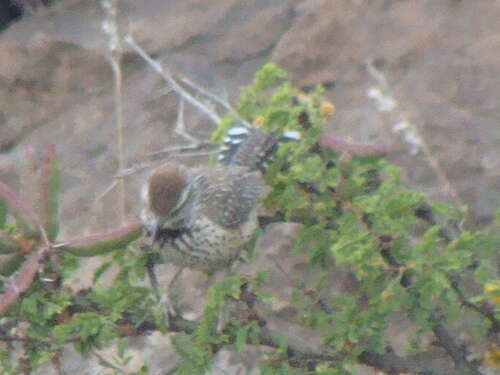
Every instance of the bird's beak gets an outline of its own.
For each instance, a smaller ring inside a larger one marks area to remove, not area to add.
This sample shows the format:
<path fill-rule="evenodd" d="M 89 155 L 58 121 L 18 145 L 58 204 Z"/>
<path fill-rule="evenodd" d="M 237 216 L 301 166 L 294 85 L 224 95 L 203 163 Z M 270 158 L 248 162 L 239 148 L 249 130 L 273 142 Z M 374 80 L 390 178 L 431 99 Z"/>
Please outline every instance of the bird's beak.
<path fill-rule="evenodd" d="M 158 239 L 159 227 L 158 222 L 154 222 L 154 223 L 146 225 L 144 227 L 146 234 L 147 237 L 150 237 L 151 242 L 150 245 L 152 246 Z"/>

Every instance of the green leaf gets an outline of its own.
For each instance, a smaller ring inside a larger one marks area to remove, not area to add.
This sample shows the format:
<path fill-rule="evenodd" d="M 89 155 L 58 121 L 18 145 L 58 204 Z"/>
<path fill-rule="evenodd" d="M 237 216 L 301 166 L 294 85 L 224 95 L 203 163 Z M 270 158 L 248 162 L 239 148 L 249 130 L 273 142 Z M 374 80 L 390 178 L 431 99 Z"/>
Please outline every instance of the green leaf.
<path fill-rule="evenodd" d="M 65 280 L 69 277 L 74 275 L 74 271 L 77 270 L 80 264 L 80 258 L 69 253 L 64 253 L 64 252 L 59 254 L 59 258 L 58 260 L 61 267 L 60 269 L 61 275 Z"/>
<path fill-rule="evenodd" d="M 20 245 L 14 241 L 12 237 L 8 234 L 2 231 L 0 231 L 0 254 L 9 254 L 17 252 L 20 248 Z"/>
<path fill-rule="evenodd" d="M 71 321 L 61 324 L 54 328 L 53 333 L 53 337 L 58 340 L 77 339 L 75 342 L 75 348 L 84 355 L 86 355 L 93 349 L 97 349 L 109 344 L 109 342 L 117 337 L 116 327 L 106 321 L 105 317 L 98 313 L 92 312 L 83 312 L 85 313 L 76 314 Z"/>
<path fill-rule="evenodd" d="M 4 229 L 6 222 L 8 210 L 7 209 L 7 205 L 4 199 L 0 197 L 0 229 Z"/>
<path fill-rule="evenodd" d="M 112 263 L 108 261 L 103 263 L 97 268 L 95 270 L 93 275 L 92 282 L 94 284 L 98 283 L 97 282 L 104 273 L 111 267 Z"/>
<path fill-rule="evenodd" d="M 0 182 L 0 199 L 3 199 L 9 209 L 9 211 L 14 217 L 16 221 L 17 227 L 24 236 L 29 239 L 36 239 L 39 237 L 39 233 L 36 218 L 32 210 L 26 202 L 22 200 L 20 196 L 8 186 Z"/>
<path fill-rule="evenodd" d="M 486 260 L 484 260 L 480 262 L 479 267 L 476 268 L 474 272 L 474 280 L 478 283 L 482 285 L 493 279 L 494 276 L 496 271 L 495 270 L 493 264 L 490 263 Z"/>
<path fill-rule="evenodd" d="M 243 327 L 238 327 L 236 331 L 235 343 L 235 347 L 237 351 L 241 353 L 245 350 L 246 346 L 246 342 L 247 340 L 249 327 L 247 326 L 241 326 Z"/>
<path fill-rule="evenodd" d="M 35 370 L 44 363 L 52 359 L 56 354 L 56 353 L 45 351 L 47 350 L 35 350 L 37 351 L 32 351 L 30 357 L 29 356 L 31 367 L 32 365 L 32 370 Z"/>
<path fill-rule="evenodd" d="M 25 259 L 25 256 L 21 254 L 16 254 L 12 255 L 6 259 L 2 259 L 0 265 L 0 275 L 5 277 L 9 276 L 19 269 Z"/>
<path fill-rule="evenodd" d="M 286 73 L 275 64 L 273 63 L 267 63 L 256 73 L 252 86 L 257 92 L 263 91 L 269 88 L 276 83 L 277 80 L 286 76 Z"/>
<path fill-rule="evenodd" d="M 67 244 L 61 247 L 66 251 L 78 256 L 87 257 L 105 254 L 121 248 L 123 248 L 138 238 L 142 232 L 142 225 L 138 223 L 133 223 L 121 228 L 104 233 L 67 240 Z"/>

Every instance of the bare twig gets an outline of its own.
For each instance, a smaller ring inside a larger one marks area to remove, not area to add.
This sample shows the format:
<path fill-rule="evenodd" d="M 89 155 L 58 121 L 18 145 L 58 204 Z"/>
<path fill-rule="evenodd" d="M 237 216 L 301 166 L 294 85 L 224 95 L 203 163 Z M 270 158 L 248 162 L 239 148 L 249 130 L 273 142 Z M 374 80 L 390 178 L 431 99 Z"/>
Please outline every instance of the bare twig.
<path fill-rule="evenodd" d="M 219 124 L 221 120 L 220 116 L 216 112 L 194 97 L 178 84 L 170 72 L 159 63 L 149 56 L 136 42 L 130 34 L 124 37 L 124 41 L 148 63 L 163 78 L 170 88 L 190 104 L 192 105 L 205 115 L 215 124 Z"/>
<path fill-rule="evenodd" d="M 445 370 L 437 368 L 430 363 L 425 363 L 425 362 L 399 356 L 394 353 L 385 353 L 383 354 L 365 351 L 361 353 L 358 358 L 360 362 L 368 366 L 370 366 L 383 371 L 388 374 L 404 374 L 439 375 L 449 374 Z"/>
<path fill-rule="evenodd" d="M 197 145 L 201 143 L 201 141 L 195 137 L 190 134 L 187 130 L 185 126 L 184 119 L 184 99 L 181 97 L 179 101 L 179 105 L 177 111 L 178 117 L 177 115 L 177 120 L 175 129 L 174 129 L 176 133 L 183 137 L 188 141 L 191 142 L 195 145 Z"/>
<path fill-rule="evenodd" d="M 416 124 L 412 123 L 406 116 L 403 111 L 399 111 L 401 120 L 395 125 L 394 130 L 403 134 L 407 142 L 410 143 L 416 154 L 420 149 L 426 159 L 436 174 L 443 188 L 449 195 L 458 209 L 462 209 L 465 205 L 458 193 L 451 183 L 443 169 L 439 160 L 432 152 L 428 144 L 422 135 Z M 385 112 L 392 112 L 398 109 L 398 103 L 392 92 L 389 84 L 384 74 L 374 65 L 372 61 L 368 61 L 366 65 L 367 71 L 376 81 L 379 87 L 370 90 L 368 95 L 378 101 L 380 111 Z"/>
<path fill-rule="evenodd" d="M 181 96 L 178 109 L 178 115 L 175 129 L 174 129 L 176 133 L 185 138 L 190 144 L 186 146 L 189 147 L 193 150 L 198 150 L 204 147 L 212 145 L 213 143 L 199 139 L 189 133 L 186 128 L 184 121 L 184 100 Z M 184 145 L 184 150 L 186 147 Z"/>
<path fill-rule="evenodd" d="M 28 338 L 24 337 L 2 335 L 1 335 L 0 336 L 0 342 L 5 342 L 9 343 L 14 342 L 33 342 L 33 339 Z"/>
<path fill-rule="evenodd" d="M 99 201 L 102 199 L 109 193 L 118 185 L 119 181 L 119 179 L 115 179 L 108 187 L 95 198 L 95 202 L 94 203 Z"/>
<path fill-rule="evenodd" d="M 176 153 L 181 154 L 186 153 L 190 151 L 198 151 L 202 149 L 208 147 L 214 147 L 218 145 L 210 142 L 204 142 L 204 141 L 198 144 L 194 144 L 179 146 L 166 147 L 157 151 L 146 154 L 146 156 L 154 158 L 164 154 L 169 154 Z"/>
<path fill-rule="evenodd" d="M 459 374 L 468 375 L 481 375 L 481 372 L 471 363 L 466 360 L 466 356 L 465 349 L 457 345 L 454 339 L 442 324 L 438 314 L 434 313 L 431 316 L 430 320 L 433 325 L 432 330 L 439 344 L 448 354 L 452 359 L 456 367 Z"/>
<path fill-rule="evenodd" d="M 205 97 L 221 106 L 226 110 L 236 119 L 243 125 L 246 127 L 251 127 L 251 125 L 239 116 L 235 109 L 232 107 L 228 101 L 216 95 L 185 77 L 183 77 L 180 81 L 192 89 L 198 92 Z"/>
<path fill-rule="evenodd" d="M 363 143 L 351 142 L 338 138 L 326 133 L 322 133 L 319 138 L 318 145 L 323 148 L 328 149 L 339 152 L 344 151 L 350 152 L 361 155 L 376 155 L 383 156 L 387 154 L 387 150 L 381 146 L 365 144 Z"/>
<path fill-rule="evenodd" d="M 491 331 L 495 333 L 500 332 L 500 324 L 499 320 L 495 317 L 495 313 L 482 306 L 474 304 L 467 299 L 459 285 L 459 278 L 446 275 L 449 281 L 452 288 L 456 294 L 461 304 L 466 307 L 470 309 L 475 311 L 490 321 L 491 325 Z"/>
<path fill-rule="evenodd" d="M 210 142 L 201 141 L 200 143 L 181 146 L 166 147 L 166 148 L 146 154 L 145 156 L 149 157 L 153 161 L 138 164 L 134 164 L 131 166 L 118 171 L 114 176 L 114 181 L 109 184 L 104 190 L 95 197 L 94 202 L 95 203 L 101 200 L 115 188 L 119 183 L 119 181 L 127 177 L 153 167 L 164 162 L 166 160 L 161 156 L 165 154 L 179 153 L 175 156 L 193 156 L 209 155 L 216 151 L 201 152 L 193 153 L 186 153 L 189 151 L 194 151 L 201 150 L 207 147 L 214 147 L 217 145 Z"/>
<path fill-rule="evenodd" d="M 109 60 L 113 71 L 115 112 L 115 120 L 117 133 L 118 170 L 123 170 L 125 166 L 123 130 L 123 111 L 122 88 L 122 71 L 121 67 L 122 53 L 121 41 L 119 35 L 117 19 L 117 0 L 104 0 L 102 3 L 106 16 L 103 22 L 103 28 L 109 37 L 108 49 L 109 47 Z M 120 203 L 119 208 L 119 215 L 121 223 L 125 223 L 126 203 L 126 196 L 125 181 L 121 178 L 118 182 Z"/>

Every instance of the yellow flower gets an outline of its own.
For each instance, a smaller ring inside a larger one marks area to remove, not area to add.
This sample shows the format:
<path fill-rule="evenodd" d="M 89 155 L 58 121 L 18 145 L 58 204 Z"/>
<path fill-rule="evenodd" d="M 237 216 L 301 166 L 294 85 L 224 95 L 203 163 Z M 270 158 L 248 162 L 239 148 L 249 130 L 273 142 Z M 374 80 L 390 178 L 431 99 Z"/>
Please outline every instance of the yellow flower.
<path fill-rule="evenodd" d="M 487 351 L 486 352 L 484 358 L 485 360 L 488 364 L 489 365 L 493 367 L 500 367 L 500 350 L 496 347 L 494 347 Z"/>
<path fill-rule="evenodd" d="M 258 116 L 254 119 L 253 124 L 257 126 L 258 126 L 262 125 L 265 121 L 265 117 L 263 116 Z"/>
<path fill-rule="evenodd" d="M 500 291 L 500 283 L 498 280 L 494 280 L 494 281 L 486 283 L 484 286 L 484 290 L 486 293 L 491 292 L 493 292 L 497 290 Z"/>
<path fill-rule="evenodd" d="M 493 281 L 485 284 L 484 287 L 484 291 L 486 295 L 486 299 L 487 298 L 494 304 L 498 306 L 500 305 L 500 283 L 497 279 Z"/>
<path fill-rule="evenodd" d="M 320 105 L 320 114 L 322 117 L 326 117 L 334 114 L 335 110 L 335 105 L 332 103 L 328 101 L 323 101 Z"/>

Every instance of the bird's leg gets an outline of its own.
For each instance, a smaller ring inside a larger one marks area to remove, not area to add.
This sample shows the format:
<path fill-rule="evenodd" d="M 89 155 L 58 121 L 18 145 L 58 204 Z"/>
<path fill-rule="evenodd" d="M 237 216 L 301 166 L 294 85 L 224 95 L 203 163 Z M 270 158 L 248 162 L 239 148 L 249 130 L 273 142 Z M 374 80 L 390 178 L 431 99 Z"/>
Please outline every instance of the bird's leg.
<path fill-rule="evenodd" d="M 158 302 L 160 299 L 160 294 L 158 288 L 158 281 L 156 275 L 154 271 L 154 267 L 155 263 L 154 264 L 153 257 L 149 254 L 148 253 L 148 258 L 145 266 L 148 277 L 153 291 Z"/>
<path fill-rule="evenodd" d="M 173 287 L 184 269 L 184 267 L 178 267 L 174 275 L 167 285 L 165 293 L 160 294 L 156 275 L 154 272 L 154 262 L 152 257 L 149 257 L 146 266 L 147 273 L 153 290 L 158 302 L 165 307 L 165 322 L 168 329 L 169 325 L 169 318 L 177 315 L 174 304 L 170 295 Z M 159 244 L 160 249 L 167 243 L 172 241 L 179 236 L 182 230 L 165 228 L 161 229 L 154 228 L 156 229 L 147 235 L 152 237 L 152 244 L 157 243 Z M 143 248 L 151 250 L 152 246 L 153 245 Z"/>
<path fill-rule="evenodd" d="M 176 316 L 177 314 L 176 310 L 171 298 L 170 293 L 174 284 L 175 284 L 177 280 L 182 273 L 184 269 L 184 267 L 178 267 L 174 275 L 167 285 L 166 292 L 162 295 L 161 300 L 161 305 L 162 303 L 165 307 L 166 313 L 167 313 L 167 317 L 166 321 L 167 323 L 167 327 L 169 326 L 168 322 L 169 318 L 169 316 Z"/>

